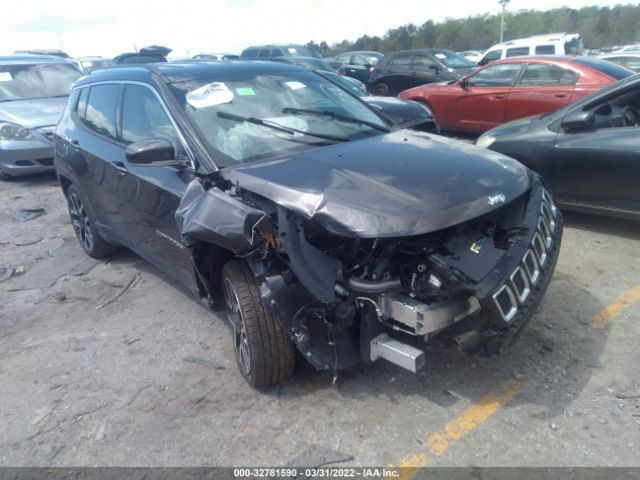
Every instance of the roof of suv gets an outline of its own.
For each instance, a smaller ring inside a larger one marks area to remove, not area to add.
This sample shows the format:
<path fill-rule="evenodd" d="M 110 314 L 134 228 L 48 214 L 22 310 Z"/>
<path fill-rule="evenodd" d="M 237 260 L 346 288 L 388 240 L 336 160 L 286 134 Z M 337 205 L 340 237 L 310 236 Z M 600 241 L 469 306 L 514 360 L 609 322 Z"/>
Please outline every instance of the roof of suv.
<path fill-rule="evenodd" d="M 213 75 L 224 75 L 247 72 L 259 74 L 268 74 L 280 72 L 306 71 L 302 67 L 278 62 L 266 61 L 235 61 L 233 62 L 217 62 L 197 63 L 193 62 L 179 63 L 156 63 L 117 67 L 95 71 L 77 81 L 76 85 L 83 85 L 105 81 L 123 80 L 149 82 L 160 77 L 167 83 L 171 83 L 196 78 L 209 77 Z"/>
<path fill-rule="evenodd" d="M 71 64 L 70 60 L 58 56 L 34 54 L 16 54 L 14 55 L 0 56 L 0 64 L 5 65 L 33 64 L 40 63 L 56 63 Z"/>

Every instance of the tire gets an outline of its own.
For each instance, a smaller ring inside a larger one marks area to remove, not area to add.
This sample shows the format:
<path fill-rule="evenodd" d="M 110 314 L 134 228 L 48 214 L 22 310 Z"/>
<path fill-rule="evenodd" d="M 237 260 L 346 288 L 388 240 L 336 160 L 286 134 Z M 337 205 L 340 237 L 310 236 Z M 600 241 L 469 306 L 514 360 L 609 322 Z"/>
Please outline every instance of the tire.
<path fill-rule="evenodd" d="M 379 96 L 389 96 L 390 92 L 389 87 L 384 83 L 379 83 L 375 85 L 373 90 L 373 94 Z"/>
<path fill-rule="evenodd" d="M 262 302 L 257 284 L 249 267 L 244 261 L 233 260 L 225 264 L 222 271 L 222 287 L 229 320 L 233 329 L 233 337 L 235 354 L 240 373 L 252 387 L 263 387 L 280 383 L 289 377 L 293 370 L 295 358 L 293 345 L 287 337 L 283 328 L 272 316 L 270 311 Z"/>
<path fill-rule="evenodd" d="M 0 171 L 0 181 L 10 181 L 14 179 L 14 176 L 9 174 L 2 171 Z"/>
<path fill-rule="evenodd" d="M 86 202 L 75 185 L 70 185 L 67 190 L 66 195 L 71 222 L 76 236 L 81 246 L 87 255 L 95 259 L 103 258 L 115 252 L 118 248 L 102 238 L 95 227 L 95 221 L 86 207 Z"/>

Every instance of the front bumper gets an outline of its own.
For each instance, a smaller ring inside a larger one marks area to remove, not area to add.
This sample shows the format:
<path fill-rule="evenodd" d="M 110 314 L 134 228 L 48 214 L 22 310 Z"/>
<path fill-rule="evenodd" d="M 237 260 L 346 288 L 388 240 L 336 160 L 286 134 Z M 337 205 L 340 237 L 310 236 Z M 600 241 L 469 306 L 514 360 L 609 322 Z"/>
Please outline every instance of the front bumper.
<path fill-rule="evenodd" d="M 0 141 L 0 171 L 12 175 L 20 175 L 50 171 L 54 170 L 53 161 L 53 145 L 50 139 L 53 127 L 38 129 L 32 130 L 35 139 L 26 141 Z"/>
<path fill-rule="evenodd" d="M 529 232 L 513 245 L 485 278 L 477 284 L 465 286 L 468 294 L 459 298 L 438 304 L 426 305 L 399 293 L 382 296 L 378 303 L 379 315 L 383 321 L 391 321 L 401 326 L 404 333 L 427 339 L 433 334 L 451 335 L 463 350 L 472 353 L 495 354 L 519 333 L 533 315 L 547 288 L 553 273 L 559 252 L 563 227 L 562 214 L 556 207 L 551 196 L 539 180 L 535 180 L 522 222 L 529 227 Z"/>

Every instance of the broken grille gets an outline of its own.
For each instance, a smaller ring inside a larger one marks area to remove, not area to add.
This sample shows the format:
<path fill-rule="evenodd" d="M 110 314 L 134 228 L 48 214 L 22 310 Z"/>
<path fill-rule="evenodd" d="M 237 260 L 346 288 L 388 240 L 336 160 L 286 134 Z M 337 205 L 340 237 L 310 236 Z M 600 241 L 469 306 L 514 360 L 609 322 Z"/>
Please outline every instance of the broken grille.
<path fill-rule="evenodd" d="M 508 282 L 497 290 L 492 297 L 495 306 L 503 320 L 507 322 L 511 321 L 517 313 L 519 308 L 525 303 L 529 296 L 533 287 L 540 281 L 541 270 L 549 259 L 548 253 L 553 245 L 553 234 L 557 227 L 557 209 L 545 188 L 543 192 L 538 224 L 530 246 L 519 265 L 510 276 Z"/>

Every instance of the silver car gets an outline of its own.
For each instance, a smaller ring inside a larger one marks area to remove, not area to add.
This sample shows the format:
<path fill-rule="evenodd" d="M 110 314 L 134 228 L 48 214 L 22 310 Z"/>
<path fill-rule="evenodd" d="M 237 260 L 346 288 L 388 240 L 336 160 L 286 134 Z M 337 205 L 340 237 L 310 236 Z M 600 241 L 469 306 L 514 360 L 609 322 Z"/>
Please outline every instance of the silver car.
<path fill-rule="evenodd" d="M 53 147 L 51 139 L 54 129 L 65 107 L 72 84 L 82 75 L 76 66 L 67 60 L 58 57 L 42 55 L 13 55 L 0 57 L 0 180 L 8 180 L 13 176 L 53 170 Z"/>

